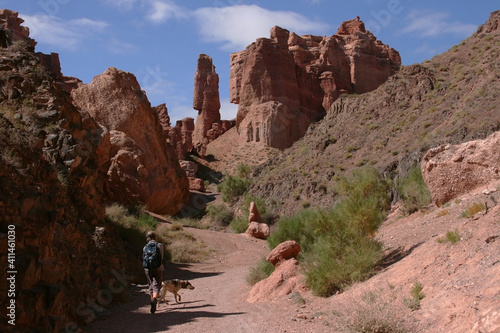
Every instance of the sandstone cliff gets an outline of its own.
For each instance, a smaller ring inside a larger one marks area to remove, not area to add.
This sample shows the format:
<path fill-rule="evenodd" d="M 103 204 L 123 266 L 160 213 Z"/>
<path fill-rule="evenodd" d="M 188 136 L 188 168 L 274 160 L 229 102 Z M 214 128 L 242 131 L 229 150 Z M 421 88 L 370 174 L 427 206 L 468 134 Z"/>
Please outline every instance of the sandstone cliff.
<path fill-rule="evenodd" d="M 107 177 L 106 187 L 107 201 L 131 204 L 137 202 L 147 205 L 148 209 L 155 213 L 175 215 L 187 201 L 189 193 L 188 181 L 184 171 L 180 168 L 176 153 L 170 144 L 166 143 L 158 116 L 153 110 L 145 94 L 141 89 L 134 75 L 111 67 L 104 73 L 95 77 L 92 82 L 72 91 L 73 102 L 82 112 L 87 113 L 109 131 L 110 146 L 101 145 L 101 154 L 100 165 L 104 170 Z"/>
<path fill-rule="evenodd" d="M 303 136 L 310 123 L 322 119 L 331 104 L 343 93 L 364 93 L 375 89 L 399 69 L 401 62 L 398 52 L 377 40 L 358 18 L 342 24 L 336 35 L 326 37 L 309 35 L 299 36 L 279 27 L 274 27 L 271 31 L 271 39 L 261 38 L 247 47 L 243 52 L 231 54 L 230 91 L 231 102 L 239 105 L 236 122 L 240 135 L 248 141 L 262 142 L 269 146 L 282 149 L 290 147 L 294 142 Z"/>
<path fill-rule="evenodd" d="M 81 115 L 74 106 L 68 93 L 62 90 L 43 66 L 33 51 L 31 40 L 25 34 L 26 40 L 7 39 L 7 46 L 0 49 L 0 189 L 0 268 L 5 275 L 7 271 L 14 271 L 15 283 L 15 297 L 6 298 L 6 291 L 12 287 L 3 274 L 0 283 L 0 287 L 5 293 L 0 299 L 0 305 L 5 311 L 10 300 L 15 300 L 15 326 L 7 324 L 5 315 L 0 319 L 2 331 L 33 332 L 59 332 L 70 326 L 77 327 L 90 318 L 80 311 L 95 315 L 95 311 L 89 312 L 88 301 L 102 295 L 100 306 L 126 297 L 128 282 L 121 270 L 126 267 L 124 249 L 112 233 L 104 219 L 104 204 L 102 180 L 98 170 L 97 148 L 101 141 L 103 130 L 90 118 Z M 10 238 L 14 237 L 14 261 L 7 261 L 7 231 L 14 231 Z M 116 288 L 112 293 L 102 294 L 103 289 L 111 280 Z M 122 285 L 115 276 L 121 276 Z"/>

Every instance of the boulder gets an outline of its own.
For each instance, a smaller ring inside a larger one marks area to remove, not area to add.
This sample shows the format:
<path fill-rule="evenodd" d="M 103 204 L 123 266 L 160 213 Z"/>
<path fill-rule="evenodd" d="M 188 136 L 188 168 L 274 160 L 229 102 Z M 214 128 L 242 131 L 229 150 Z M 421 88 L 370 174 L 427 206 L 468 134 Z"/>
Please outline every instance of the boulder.
<path fill-rule="evenodd" d="M 364 93 L 375 89 L 400 68 L 401 60 L 398 52 L 377 40 L 364 26 L 363 22 L 357 18 L 342 24 L 336 35 L 328 37 L 308 35 L 301 36 L 280 27 L 271 28 L 270 38 L 259 38 L 243 51 L 231 54 L 230 87 L 230 101 L 239 105 L 236 122 L 239 134 L 248 142 L 260 142 L 269 146 L 281 149 L 287 148 L 304 135 L 310 123 L 321 119 L 341 93 Z"/>
<path fill-rule="evenodd" d="M 267 239 L 270 234 L 270 230 L 269 226 L 265 223 L 263 223 L 263 219 L 261 217 L 255 202 L 251 202 L 249 208 L 249 225 L 245 233 L 247 235 L 256 238 L 263 239 Z"/>
<path fill-rule="evenodd" d="M 193 177 L 188 177 L 189 183 L 189 189 L 195 191 L 201 192 L 205 192 L 205 187 L 204 182 L 202 179 Z"/>
<path fill-rule="evenodd" d="M 439 206 L 448 202 L 459 195 L 469 192 L 478 187 L 483 186 L 500 179 L 500 155 L 499 151 L 500 143 L 500 131 L 492 134 L 484 140 L 478 140 L 472 141 L 458 145 L 445 145 L 429 150 L 424 156 L 421 167 L 423 177 L 432 195 L 434 203 Z"/>
<path fill-rule="evenodd" d="M 245 234 L 251 237 L 257 238 L 260 239 L 264 239 L 264 240 L 268 238 L 270 234 L 270 230 L 268 225 L 264 223 L 252 222 L 250 222 Z"/>
<path fill-rule="evenodd" d="M 87 113 L 100 124 L 110 131 L 109 163 L 102 166 L 107 179 L 106 188 L 107 200 L 111 202 L 118 202 L 128 205 L 138 202 L 147 206 L 154 213 L 175 215 L 188 200 L 189 192 L 189 184 L 185 173 L 180 167 L 175 151 L 164 139 L 159 118 L 152 108 L 145 94 L 141 89 L 134 75 L 111 67 L 102 74 L 94 77 L 93 81 L 72 91 L 73 102 L 83 113 Z"/>
<path fill-rule="evenodd" d="M 251 303 L 268 301 L 280 297 L 286 296 L 293 292 L 303 292 L 307 291 L 300 268 L 299 263 L 296 259 L 291 259 L 286 261 L 282 264 L 275 268 L 274 272 L 267 278 L 257 283 L 251 290 L 247 299 L 247 301 Z"/>
<path fill-rule="evenodd" d="M 181 168 L 185 171 L 187 176 L 190 177 L 196 177 L 196 174 L 198 170 L 198 166 L 195 162 L 191 161 L 182 160 L 178 163 L 180 163 Z"/>
<path fill-rule="evenodd" d="M 281 243 L 277 246 L 270 252 L 266 258 L 266 260 L 274 266 L 279 266 L 283 262 L 288 260 L 294 258 L 296 259 L 301 249 L 300 245 L 296 241 L 290 240 Z"/>

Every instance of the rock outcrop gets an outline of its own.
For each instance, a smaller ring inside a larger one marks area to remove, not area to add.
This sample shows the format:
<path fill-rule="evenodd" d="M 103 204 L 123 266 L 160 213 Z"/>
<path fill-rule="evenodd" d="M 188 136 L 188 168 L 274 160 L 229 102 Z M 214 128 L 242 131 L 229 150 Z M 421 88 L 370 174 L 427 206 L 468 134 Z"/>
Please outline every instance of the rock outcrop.
<path fill-rule="evenodd" d="M 107 161 L 103 158 L 101 165 L 107 175 L 106 192 L 108 201 L 129 204 L 137 202 L 147 205 L 148 209 L 157 213 L 175 215 L 187 201 L 189 195 L 187 178 L 184 171 L 180 168 L 176 152 L 164 139 L 158 116 L 152 109 L 146 95 L 141 89 L 134 75 L 111 67 L 104 73 L 95 77 L 92 82 L 72 91 L 72 95 L 75 105 L 83 112 L 87 113 L 100 124 L 108 130 L 110 135 L 110 145 L 108 150 L 105 146 L 103 155 L 107 155 Z"/>
<path fill-rule="evenodd" d="M 198 60 L 194 81 L 193 104 L 193 108 L 198 111 L 198 115 L 196 119 L 195 128 L 193 135 L 194 146 L 205 145 L 208 143 L 205 138 L 208 130 L 212 127 L 212 124 L 221 120 L 220 114 L 219 81 L 218 75 L 213 64 L 212 58 L 204 54 L 200 54 Z"/>
<path fill-rule="evenodd" d="M 7 315 L 2 315 L 2 332 L 61 332 L 71 326 L 75 331 L 82 325 L 93 320 L 96 313 L 88 303 L 91 298 L 99 308 L 128 296 L 129 275 L 133 274 L 127 265 L 124 248 L 104 218 L 105 210 L 103 194 L 103 182 L 98 169 L 98 150 L 104 131 L 89 117 L 80 114 L 72 103 L 70 96 L 59 87 L 51 76 L 41 65 L 31 45 L 19 44 L 0 49 L 0 166 L 0 268 L 2 272 L 15 271 L 15 292 L 15 296 L 6 296 L 11 286 L 5 274 L 0 282 L 0 287 L 5 293 L 0 299 L 0 306 L 9 314 L 8 307 L 15 301 L 15 326 L 7 324 Z M 12 254 L 7 252 L 7 239 L 15 248 L 14 260 L 8 261 Z M 111 290 L 102 287 L 111 283 L 115 287 Z M 22 32 L 23 39 L 28 36 Z"/>
<path fill-rule="evenodd" d="M 495 132 L 485 139 L 472 141 L 458 145 L 445 145 L 429 150 L 426 154 L 423 159 L 421 168 L 423 177 L 432 195 L 433 200 L 436 205 L 440 206 L 448 202 L 459 195 L 469 192 L 475 188 L 489 184 L 491 182 L 500 180 L 500 132 Z"/>
<path fill-rule="evenodd" d="M 228 121 L 221 121 L 220 110 L 219 85 L 219 77 L 215 70 L 213 63 L 212 58 L 204 54 L 200 54 L 198 60 L 194 81 L 193 104 L 193 108 L 198 111 L 198 115 L 196 119 L 195 128 L 193 134 L 193 145 L 199 155 L 203 157 L 206 151 L 206 145 L 234 126 L 234 122 Z"/>
<path fill-rule="evenodd" d="M 271 39 L 261 38 L 247 47 L 244 51 L 231 54 L 230 89 L 230 101 L 239 105 L 236 122 L 240 135 L 248 141 L 261 142 L 272 147 L 284 149 L 303 136 L 310 123 L 321 119 L 334 101 L 343 93 L 364 93 L 375 89 L 400 68 L 401 60 L 398 52 L 377 40 L 358 18 L 342 24 L 336 35 L 326 37 L 309 35 L 299 36 L 279 27 L 274 27 L 271 31 Z"/>
<path fill-rule="evenodd" d="M 257 207 L 255 203 L 251 201 L 249 208 L 249 225 L 245 233 L 247 235 L 251 237 L 262 239 L 267 239 L 270 234 L 270 229 L 268 225 L 264 223 L 261 217 Z"/>
<path fill-rule="evenodd" d="M 175 126 L 171 126 L 168 110 L 165 104 L 163 104 L 153 107 L 153 111 L 157 114 L 163 131 L 163 135 L 165 139 L 175 150 L 179 160 L 184 160 L 187 154 L 191 152 L 193 148 L 192 138 L 194 130 L 194 119 L 188 117 L 176 122 Z"/>
<path fill-rule="evenodd" d="M 37 42 L 29 37 L 29 28 L 21 25 L 24 21 L 23 19 L 18 17 L 18 12 L 6 9 L 0 9 L 0 46 L 5 48 L 16 42 L 23 42 L 27 44 L 30 51 L 34 51 Z M 82 81 L 74 77 L 64 76 L 61 71 L 59 56 L 56 52 L 49 55 L 40 52 L 36 53 L 40 61 L 40 64 L 48 71 L 59 86 L 68 92 L 76 88 L 82 84 Z"/>
<path fill-rule="evenodd" d="M 301 249 L 300 245 L 296 241 L 290 240 L 281 243 L 277 246 L 270 252 L 266 258 L 266 260 L 274 266 L 280 265 L 280 263 L 290 259 L 296 259 Z"/>
<path fill-rule="evenodd" d="M 287 241 L 280 244 L 267 256 L 266 260 L 275 266 L 274 272 L 267 278 L 257 283 L 250 291 L 247 300 L 250 303 L 268 301 L 281 296 L 287 295 L 293 292 L 303 292 L 307 290 L 299 263 L 296 258 L 300 250 L 300 246 L 294 241 Z"/>
<path fill-rule="evenodd" d="M 31 51 L 33 51 L 36 45 L 36 41 L 29 37 L 29 28 L 21 25 L 24 21 L 23 19 L 18 17 L 18 12 L 7 9 L 0 9 L 0 25 L 3 27 L 0 30 L 0 43 L 1 47 L 5 48 L 9 46 L 14 42 L 20 41 L 25 42 L 29 45 Z"/>

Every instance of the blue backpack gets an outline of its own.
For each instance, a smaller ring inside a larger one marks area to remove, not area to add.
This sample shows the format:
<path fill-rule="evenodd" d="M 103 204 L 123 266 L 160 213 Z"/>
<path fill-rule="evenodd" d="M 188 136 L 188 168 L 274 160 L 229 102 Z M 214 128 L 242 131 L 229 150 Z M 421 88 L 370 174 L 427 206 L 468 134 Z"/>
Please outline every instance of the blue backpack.
<path fill-rule="evenodd" d="M 161 253 L 156 241 L 149 241 L 143 250 L 143 267 L 149 269 L 154 269 L 159 267 L 162 263 Z"/>

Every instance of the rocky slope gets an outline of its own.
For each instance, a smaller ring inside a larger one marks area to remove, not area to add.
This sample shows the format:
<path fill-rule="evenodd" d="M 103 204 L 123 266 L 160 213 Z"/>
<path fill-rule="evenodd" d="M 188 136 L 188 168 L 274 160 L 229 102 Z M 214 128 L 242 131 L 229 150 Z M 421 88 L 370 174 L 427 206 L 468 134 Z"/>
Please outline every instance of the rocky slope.
<path fill-rule="evenodd" d="M 500 129 L 499 93 L 500 89 L 500 29 L 498 23 L 500 12 L 493 12 L 486 23 L 473 35 L 445 53 L 423 63 L 404 67 L 376 90 L 362 95 L 342 95 L 331 107 L 323 120 L 310 126 L 305 136 L 284 152 L 272 154 L 269 160 L 254 171 L 254 185 L 249 193 L 265 198 L 280 212 L 293 212 L 305 206 L 329 206 L 335 199 L 334 187 L 336 176 L 346 173 L 351 169 L 367 164 L 375 166 L 379 171 L 388 175 L 405 175 L 410 167 L 420 162 L 428 149 L 447 143 L 455 144 L 485 137 Z"/>
<path fill-rule="evenodd" d="M 15 279 L 15 297 L 2 297 L 0 301 L 2 308 L 6 309 L 10 301 L 15 300 L 15 326 L 7 325 L 7 316 L 1 316 L 2 330 L 53 332 L 58 331 L 69 325 L 78 325 L 85 321 L 77 312 L 87 309 L 88 296 L 96 297 L 107 283 L 115 278 L 126 265 L 125 251 L 104 222 L 104 205 L 103 188 L 98 168 L 97 148 L 101 141 L 102 129 L 90 118 L 81 115 L 74 106 L 68 93 L 61 89 L 41 64 L 28 42 L 15 40 L 9 47 L 0 49 L 0 186 L 2 190 L 0 194 L 0 267 L 3 277 L 0 282 L 0 288 L 5 291 L 12 287 L 4 274 L 11 270 Z M 15 232 L 14 261 L 7 261 L 7 230 Z M 122 299 L 127 288 L 117 286 L 114 293 L 107 294 L 101 304 Z"/>
<path fill-rule="evenodd" d="M 142 199 L 154 210 L 175 214 L 187 200 L 188 186 L 186 174 L 180 167 L 174 151 L 163 139 L 158 117 L 152 110 L 144 94 L 131 74 L 112 69 L 105 74 L 110 80 L 101 80 L 102 85 L 84 85 L 62 75 L 57 54 L 34 53 L 36 42 L 29 38 L 29 30 L 21 26 L 23 21 L 15 11 L 0 10 L 0 185 L 0 268 L 4 274 L 0 284 L 2 290 L 9 290 L 8 296 L 0 299 L 1 307 L 6 309 L 14 302 L 15 309 L 1 318 L 2 330 L 17 332 L 45 332 L 78 331 L 80 327 L 95 319 L 97 313 L 110 304 L 128 298 L 128 284 L 136 278 L 140 264 L 127 254 L 126 246 L 105 219 L 105 204 L 113 199 L 131 203 L 130 198 Z M 129 179 L 137 174 L 149 181 L 116 194 L 113 187 L 128 181 L 136 185 L 141 178 Z M 121 91 L 120 101 L 100 98 L 114 87 Z M 92 106 L 101 108 L 97 110 L 86 106 L 84 96 L 94 98 Z M 79 91 L 77 104 L 70 94 L 70 90 Z M 175 185 L 178 191 L 172 186 L 165 189 L 166 181 Z M 108 106 L 113 106 L 115 113 L 109 111 Z M 105 182 L 114 177 L 115 183 Z M 137 197 L 145 192 L 145 198 Z"/>

